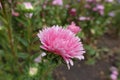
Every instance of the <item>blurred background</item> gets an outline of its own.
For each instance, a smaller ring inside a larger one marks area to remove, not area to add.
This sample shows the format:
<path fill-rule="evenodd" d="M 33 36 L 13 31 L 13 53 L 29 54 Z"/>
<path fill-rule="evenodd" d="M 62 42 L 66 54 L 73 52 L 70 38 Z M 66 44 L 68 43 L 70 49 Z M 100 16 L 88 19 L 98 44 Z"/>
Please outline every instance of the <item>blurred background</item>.
<path fill-rule="evenodd" d="M 120 0 L 0 0 L 0 80 L 120 80 L 120 24 Z M 44 53 L 42 52 L 44 51 L 40 50 L 40 43 L 37 34 L 41 29 L 55 25 L 57 25 L 65 27 L 70 24 L 73 22 L 78 26 L 81 28 L 81 32 L 78 35 L 83 43 L 86 51 L 85 56 L 85 60 L 81 61 L 76 61 L 74 66 L 69 70 L 67 68 L 65 64 L 60 65 L 56 67 L 54 67 L 54 61 L 50 61 L 50 59 L 45 59 L 45 63 L 41 61 L 40 61 L 43 56 L 41 58 L 40 54 Z M 39 60 L 36 59 L 39 57 Z"/>

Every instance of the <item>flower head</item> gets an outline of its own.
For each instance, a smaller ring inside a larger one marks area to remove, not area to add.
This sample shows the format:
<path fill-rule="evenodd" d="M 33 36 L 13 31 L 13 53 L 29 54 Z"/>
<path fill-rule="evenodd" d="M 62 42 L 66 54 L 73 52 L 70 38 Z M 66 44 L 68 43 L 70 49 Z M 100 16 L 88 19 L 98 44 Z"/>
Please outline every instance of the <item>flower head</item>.
<path fill-rule="evenodd" d="M 100 4 L 97 4 L 93 9 L 93 11 L 97 11 L 100 15 L 104 15 L 104 5 Z"/>
<path fill-rule="evenodd" d="M 111 11 L 113 12 L 109 12 L 108 14 L 110 17 L 114 17 L 115 16 L 115 12 Z"/>
<path fill-rule="evenodd" d="M 74 58 L 78 58 L 79 60 L 84 59 L 83 53 L 85 53 L 82 43 L 81 43 L 79 38 L 73 33 L 69 30 L 58 26 L 54 26 L 50 28 L 46 28 L 41 31 L 37 34 L 41 42 L 42 46 L 40 46 L 41 48 L 45 50 L 53 53 L 57 55 L 59 55 L 64 59 L 67 64 L 68 68 L 70 68 L 69 64 L 73 65 L 73 63 L 72 59 Z"/>
<path fill-rule="evenodd" d="M 81 21 L 89 21 L 90 19 L 90 17 L 82 16 L 80 16 L 79 19 Z"/>
<path fill-rule="evenodd" d="M 85 6 L 84 7 L 88 9 L 92 8 L 91 7 L 90 4 L 85 4 Z"/>
<path fill-rule="evenodd" d="M 62 6 L 63 5 L 63 1 L 61 0 L 53 0 L 52 4 L 54 5 L 58 5 Z"/>
<path fill-rule="evenodd" d="M 77 9 L 73 8 L 69 10 L 69 14 L 72 16 L 75 16 L 76 14 L 76 10 Z"/>
<path fill-rule="evenodd" d="M 66 28 L 68 29 L 74 33 L 76 34 L 81 31 L 80 27 L 79 26 L 75 26 L 77 25 L 73 22 Z"/>
<path fill-rule="evenodd" d="M 99 4 L 95 7 L 99 10 L 104 10 L 104 6 L 101 4 Z"/>
<path fill-rule="evenodd" d="M 111 80 L 117 80 L 117 76 L 113 74 L 110 75 Z"/>
<path fill-rule="evenodd" d="M 30 67 L 29 71 L 29 75 L 32 76 L 36 75 L 38 71 L 37 67 Z"/>
<path fill-rule="evenodd" d="M 113 0 L 106 0 L 106 2 L 110 2 L 109 3 L 113 2 Z"/>
<path fill-rule="evenodd" d="M 13 9 L 12 11 L 12 15 L 17 17 L 18 15 L 19 17 L 19 13 L 14 11 Z"/>
<path fill-rule="evenodd" d="M 42 52 L 38 57 L 34 59 L 34 62 L 39 63 L 42 61 L 42 57 L 46 56 L 46 53 L 44 52 Z"/>
<path fill-rule="evenodd" d="M 113 80 L 117 80 L 119 73 L 118 74 L 118 69 L 116 67 L 112 66 L 110 69 L 112 73 L 111 72 L 110 78 Z"/>
<path fill-rule="evenodd" d="M 23 3 L 26 9 L 33 9 L 33 7 L 31 3 L 29 2 L 25 2 Z"/>

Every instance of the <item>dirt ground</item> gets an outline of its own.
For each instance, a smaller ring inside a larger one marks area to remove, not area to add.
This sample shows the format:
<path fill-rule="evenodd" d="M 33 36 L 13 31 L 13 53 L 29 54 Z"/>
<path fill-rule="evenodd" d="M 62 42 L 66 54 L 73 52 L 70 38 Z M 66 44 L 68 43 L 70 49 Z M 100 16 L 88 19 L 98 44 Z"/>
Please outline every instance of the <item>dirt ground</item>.
<path fill-rule="evenodd" d="M 77 61 L 74 65 L 70 70 L 68 70 L 66 65 L 59 66 L 57 69 L 56 68 L 53 74 L 54 80 L 111 80 L 109 79 L 110 71 L 110 67 L 113 65 L 115 65 L 115 63 L 120 57 L 120 38 L 116 38 L 112 37 L 111 36 L 110 34 L 106 34 L 100 38 L 97 44 L 97 45 L 99 48 L 106 47 L 108 50 L 101 54 L 105 55 L 93 65 L 83 63 L 85 62 L 83 61 Z"/>

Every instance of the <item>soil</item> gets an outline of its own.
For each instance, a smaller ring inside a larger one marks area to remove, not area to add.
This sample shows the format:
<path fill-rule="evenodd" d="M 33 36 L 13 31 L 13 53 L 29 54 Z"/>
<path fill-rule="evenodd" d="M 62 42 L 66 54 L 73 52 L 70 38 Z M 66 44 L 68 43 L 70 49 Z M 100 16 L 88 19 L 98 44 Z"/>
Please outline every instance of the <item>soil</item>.
<path fill-rule="evenodd" d="M 102 48 L 103 47 L 108 49 L 106 50 L 102 53 L 100 54 L 102 54 L 102 58 L 98 60 L 97 61 L 94 65 L 86 64 L 85 61 L 79 61 L 75 62 L 74 66 L 72 66 L 70 70 L 68 70 L 66 65 L 62 65 L 55 69 L 54 73 L 53 74 L 54 80 L 110 80 L 109 76 L 110 74 L 110 67 L 112 66 L 116 66 L 115 62 L 119 60 L 120 56 L 120 38 L 115 38 L 111 36 L 112 35 L 106 33 L 106 34 L 99 39 L 97 44 L 98 48 Z"/>

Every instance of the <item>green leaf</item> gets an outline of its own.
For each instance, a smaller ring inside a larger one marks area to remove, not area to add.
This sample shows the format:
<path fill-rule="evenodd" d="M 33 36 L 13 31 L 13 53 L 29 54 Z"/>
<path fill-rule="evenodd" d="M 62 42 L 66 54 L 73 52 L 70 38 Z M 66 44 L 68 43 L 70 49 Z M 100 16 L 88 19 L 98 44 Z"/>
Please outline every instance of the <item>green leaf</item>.
<path fill-rule="evenodd" d="M 29 55 L 27 53 L 19 52 L 18 54 L 18 58 L 19 57 L 23 59 L 27 58 Z"/>
<path fill-rule="evenodd" d="M 1 20 L 6 24 L 7 24 L 9 23 L 5 20 L 7 19 L 5 19 L 1 16 L 0 15 L 0 20 Z"/>
<path fill-rule="evenodd" d="M 27 26 L 28 24 L 24 19 L 16 18 L 18 22 L 22 23 L 24 26 Z"/>
<path fill-rule="evenodd" d="M 26 48 L 28 46 L 28 42 L 24 39 L 18 36 L 16 36 L 17 40 L 21 42 L 21 44 L 23 44 Z"/>
<path fill-rule="evenodd" d="M 90 46 L 85 46 L 86 49 L 90 56 L 91 55 L 92 56 L 96 54 L 96 50 L 94 49 Z"/>
<path fill-rule="evenodd" d="M 90 64 L 92 65 L 95 64 L 96 60 L 92 58 L 91 59 L 87 59 L 89 60 L 85 63 Z"/>
<path fill-rule="evenodd" d="M 2 50 L 0 50 L 0 55 L 4 55 L 4 51 Z"/>

